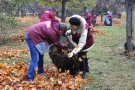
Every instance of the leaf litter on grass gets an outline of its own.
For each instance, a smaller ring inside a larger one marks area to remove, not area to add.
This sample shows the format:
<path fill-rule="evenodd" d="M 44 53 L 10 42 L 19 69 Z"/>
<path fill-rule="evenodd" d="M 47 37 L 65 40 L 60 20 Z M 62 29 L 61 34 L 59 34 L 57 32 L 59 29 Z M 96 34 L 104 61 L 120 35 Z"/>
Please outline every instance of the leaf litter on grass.
<path fill-rule="evenodd" d="M 53 65 L 46 67 L 44 65 L 44 69 L 48 76 L 48 78 L 43 75 L 45 74 L 36 74 L 38 73 L 36 71 L 34 81 L 26 81 L 27 73 L 29 64 L 25 63 L 16 62 L 13 66 L 5 63 L 3 64 L 0 63 L 0 90 L 6 89 L 7 90 L 45 90 L 43 89 L 48 90 L 80 90 L 80 89 L 83 85 L 84 84 L 89 84 L 90 82 L 90 80 L 86 79 L 82 79 L 81 74 L 81 73 L 74 77 L 74 76 L 69 74 L 70 71 L 68 70 L 62 73 L 58 71 L 56 67 Z M 37 71 L 37 69 L 35 70 Z"/>
<path fill-rule="evenodd" d="M 6 60 L 12 60 L 12 58 L 17 58 L 15 59 L 20 58 L 21 58 L 21 54 L 26 55 L 26 56 L 30 55 L 29 50 L 25 49 L 12 48 L 8 46 L 2 46 L 4 47 L 0 47 L 0 54 L 1 58 L 3 56 L 6 58 L 4 60 L 8 59 Z"/>

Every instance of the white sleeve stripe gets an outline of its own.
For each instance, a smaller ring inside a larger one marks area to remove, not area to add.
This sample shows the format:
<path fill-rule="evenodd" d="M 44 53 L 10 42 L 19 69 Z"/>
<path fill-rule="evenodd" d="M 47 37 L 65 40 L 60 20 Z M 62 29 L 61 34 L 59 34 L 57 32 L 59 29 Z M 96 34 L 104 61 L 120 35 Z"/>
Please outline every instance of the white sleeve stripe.
<path fill-rule="evenodd" d="M 72 51 L 75 55 L 76 54 L 81 50 L 83 50 L 81 49 L 85 46 L 87 37 L 88 30 L 83 30 L 85 31 L 81 34 L 78 45 L 77 47 L 79 48 L 74 48 L 74 50 Z"/>
<path fill-rule="evenodd" d="M 66 33 L 67 36 L 71 35 L 71 30 L 67 30 Z"/>

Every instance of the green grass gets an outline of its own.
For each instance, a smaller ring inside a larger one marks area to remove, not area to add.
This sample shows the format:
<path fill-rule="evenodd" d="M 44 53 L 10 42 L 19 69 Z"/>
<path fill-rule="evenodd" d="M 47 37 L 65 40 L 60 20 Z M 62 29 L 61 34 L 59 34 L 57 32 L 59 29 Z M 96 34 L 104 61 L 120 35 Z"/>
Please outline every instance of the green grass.
<path fill-rule="evenodd" d="M 129 56 L 120 55 L 121 52 L 124 52 L 124 44 L 126 41 L 126 34 L 125 23 L 124 21 L 119 24 L 116 24 L 112 26 L 98 26 L 97 28 L 108 33 L 108 35 L 94 35 L 94 42 L 95 40 L 94 47 L 88 52 L 88 56 L 90 56 L 89 64 L 90 68 L 90 73 L 87 73 L 85 77 L 91 80 L 91 84 L 89 85 L 83 85 L 85 86 L 81 89 L 84 90 L 135 90 L 135 60 L 132 58 L 127 57 Z M 20 43 L 10 42 L 6 42 L 6 44 L 2 45 L 0 45 L 0 47 L 5 45 L 14 48 L 21 48 L 28 49 L 26 42 Z M 28 62 L 30 61 L 30 57 L 27 57 L 22 55 L 22 58 L 16 58 L 15 60 L 11 61 L 0 61 L 2 63 L 6 62 L 8 63 L 12 63 L 17 61 L 24 62 Z M 46 53 L 44 59 L 45 62 L 43 63 L 48 66 L 49 66 L 51 61 L 49 57 L 48 53 Z M 28 24 L 24 24 L 21 26 L 30 25 Z M 133 22 L 133 26 L 135 23 L 133 20 Z M 10 33 L 13 31 L 9 31 Z M 135 35 L 135 34 L 133 35 L 134 37 Z M 135 21 L 135 18 L 133 18 L 134 19 Z M 134 44 L 134 41 L 133 42 Z"/>
<path fill-rule="evenodd" d="M 135 88 L 135 75 L 134 77 L 135 71 L 135 62 L 133 59 L 129 59 L 128 56 L 124 56 L 119 54 L 124 51 L 124 44 L 126 41 L 126 37 L 125 22 L 121 22 L 123 23 L 111 27 L 109 26 L 101 26 L 97 28 L 101 30 L 102 30 L 110 34 L 108 35 L 94 35 L 95 43 L 94 47 L 90 50 L 88 54 L 91 58 L 89 61 L 90 71 L 91 72 L 86 75 L 88 79 L 89 78 L 92 78 L 91 86 L 90 84 L 88 90 L 134 90 Z"/>

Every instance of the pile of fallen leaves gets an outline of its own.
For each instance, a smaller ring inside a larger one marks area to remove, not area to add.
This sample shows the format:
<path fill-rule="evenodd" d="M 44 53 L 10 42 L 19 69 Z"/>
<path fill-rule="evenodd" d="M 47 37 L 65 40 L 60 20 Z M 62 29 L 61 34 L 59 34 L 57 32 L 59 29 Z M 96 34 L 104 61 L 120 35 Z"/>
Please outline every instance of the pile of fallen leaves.
<path fill-rule="evenodd" d="M 113 22 L 112 20 L 113 24 L 118 24 L 126 20 L 122 18 L 121 19 L 115 18 L 113 18 Z"/>
<path fill-rule="evenodd" d="M 114 23 L 112 24 L 119 24 L 120 23 L 120 19 L 114 18 L 112 22 Z"/>
<path fill-rule="evenodd" d="M 96 22 L 96 26 L 104 26 L 104 23 L 102 22 Z"/>
<path fill-rule="evenodd" d="M 36 15 L 32 16 L 27 16 L 22 18 L 20 17 L 16 17 L 16 19 L 19 19 L 22 23 L 35 22 L 39 22 L 40 20 L 38 16 Z"/>
<path fill-rule="evenodd" d="M 47 74 L 48 77 L 46 77 L 42 74 L 36 74 L 38 73 L 36 71 L 34 81 L 26 81 L 28 68 L 29 65 L 24 63 L 19 63 L 19 62 L 13 65 L 12 66 L 5 63 L 3 64 L 0 63 L 0 90 L 80 90 L 83 84 L 88 84 L 91 82 L 87 79 L 82 79 L 81 74 L 83 73 L 79 73 L 77 76 L 73 77 L 75 76 L 69 74 L 69 70 L 64 72 L 65 73 L 60 73 L 60 69 L 59 72 L 56 67 L 53 65 L 49 66 L 51 67 L 45 67 L 44 65 L 44 69 Z M 37 71 L 37 69 L 35 70 Z"/>
<path fill-rule="evenodd" d="M 14 37 L 10 39 L 10 41 L 15 42 L 24 42 L 25 40 L 25 35 L 24 34 L 20 34 L 16 36 L 14 36 Z"/>
<path fill-rule="evenodd" d="M 26 30 L 25 29 L 23 30 L 19 31 L 21 32 L 15 33 L 13 34 L 11 39 L 10 40 L 10 41 L 15 42 L 24 42 L 25 40 Z"/>
<path fill-rule="evenodd" d="M 4 56 L 8 58 L 16 57 L 17 58 L 21 56 L 20 54 L 29 55 L 29 50 L 23 49 L 11 48 L 7 46 L 2 46 L 4 47 L 0 47 L 0 56 Z M 1 61 L 3 59 L 1 58 L 0 58 Z"/>
<path fill-rule="evenodd" d="M 103 35 L 107 35 L 109 34 L 104 31 L 98 30 L 98 29 L 93 27 L 92 29 L 91 27 L 91 30 L 93 34 Z"/>

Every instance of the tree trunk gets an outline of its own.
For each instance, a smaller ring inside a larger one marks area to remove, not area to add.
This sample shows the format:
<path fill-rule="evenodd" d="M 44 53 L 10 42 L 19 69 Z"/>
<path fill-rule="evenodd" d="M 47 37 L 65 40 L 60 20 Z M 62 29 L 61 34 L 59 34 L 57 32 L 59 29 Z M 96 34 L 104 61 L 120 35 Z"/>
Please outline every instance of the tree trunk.
<path fill-rule="evenodd" d="M 102 7 L 101 14 L 101 22 L 103 22 L 103 9 Z"/>
<path fill-rule="evenodd" d="M 24 18 L 25 14 L 25 10 L 21 10 L 21 18 Z"/>
<path fill-rule="evenodd" d="M 101 5 L 102 3 L 101 10 L 101 22 L 103 22 L 103 1 L 101 0 Z"/>
<path fill-rule="evenodd" d="M 84 18 L 86 15 L 86 7 L 84 7 Z"/>
<path fill-rule="evenodd" d="M 64 22 L 65 22 L 65 2 L 67 1 L 63 0 L 62 1 L 62 16 L 61 21 Z"/>
<path fill-rule="evenodd" d="M 16 12 L 15 15 L 17 17 L 19 17 L 19 12 Z"/>
<path fill-rule="evenodd" d="M 132 41 L 131 43 L 132 35 L 132 4 L 128 3 L 126 5 L 126 32 L 127 44 L 127 48 L 129 52 L 132 52 Z"/>

